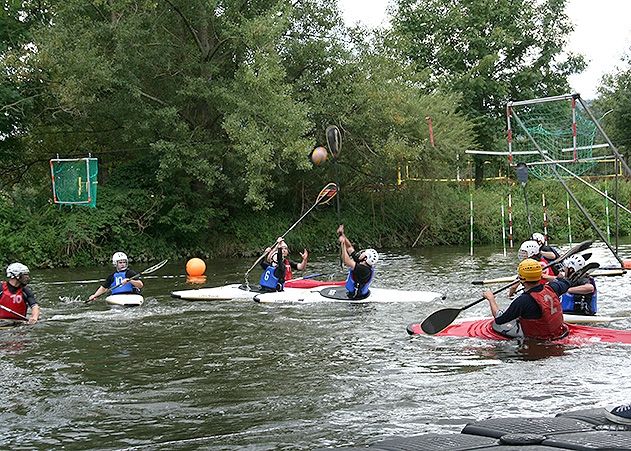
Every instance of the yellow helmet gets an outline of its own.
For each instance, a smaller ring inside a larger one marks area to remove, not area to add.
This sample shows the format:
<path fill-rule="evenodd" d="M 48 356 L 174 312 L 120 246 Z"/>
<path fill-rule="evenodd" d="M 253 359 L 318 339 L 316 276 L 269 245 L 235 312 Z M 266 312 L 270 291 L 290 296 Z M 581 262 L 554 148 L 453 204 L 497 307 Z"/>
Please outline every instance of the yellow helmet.
<path fill-rule="evenodd" d="M 536 282 L 541 280 L 542 274 L 542 268 L 541 263 L 533 259 L 527 258 L 520 262 L 518 269 L 518 273 L 520 280 L 528 282 Z"/>

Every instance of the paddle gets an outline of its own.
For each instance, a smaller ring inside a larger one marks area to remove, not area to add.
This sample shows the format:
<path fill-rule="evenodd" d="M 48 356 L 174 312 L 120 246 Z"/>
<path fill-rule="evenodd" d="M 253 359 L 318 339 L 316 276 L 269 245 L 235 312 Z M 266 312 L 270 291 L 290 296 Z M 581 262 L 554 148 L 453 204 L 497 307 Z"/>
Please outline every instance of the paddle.
<path fill-rule="evenodd" d="M 146 269 L 143 271 L 129 278 L 129 280 L 133 280 L 138 279 L 142 275 L 144 275 L 152 273 L 164 266 L 168 262 L 168 258 L 159 263 Z M 109 288 L 102 293 L 96 296 L 91 300 L 89 299 L 83 302 L 87 304 L 97 299 L 107 293 L 111 292 L 115 289 L 123 285 L 128 282 L 120 283 L 114 286 Z"/>
<path fill-rule="evenodd" d="M 526 164 L 521 162 L 516 165 L 516 174 L 517 178 L 521 185 L 526 207 L 528 226 L 531 237 L 533 233 L 532 224 L 530 211 L 528 201 L 526 190 L 526 185 L 528 178 L 528 168 Z"/>
<path fill-rule="evenodd" d="M 324 187 L 319 193 L 317 198 L 312 207 L 311 207 L 279 238 L 283 238 L 301 222 L 316 206 L 321 205 L 327 204 L 332 199 L 336 196 L 338 189 L 336 184 L 331 182 Z M 254 269 L 267 254 L 267 252 L 263 253 L 245 273 L 245 281 L 247 286 L 249 286 L 248 277 L 249 273 Z"/>
<path fill-rule="evenodd" d="M 487 299 L 483 297 L 460 308 L 449 308 L 439 310 L 429 315 L 421 324 L 421 329 L 427 334 L 433 335 L 441 331 L 453 322 L 461 312 Z M 546 265 L 543 269 L 547 268 L 564 260 L 572 255 L 576 254 L 585 250 L 591 246 L 592 242 L 588 240 L 577 245 L 572 248 L 555 260 Z M 493 292 L 494 295 L 499 293 L 518 283 L 519 279 L 514 281 Z"/>
<path fill-rule="evenodd" d="M 334 125 L 329 125 L 327 128 L 325 133 L 328 147 L 333 157 L 333 163 L 335 175 L 335 181 L 338 188 L 340 187 L 339 178 L 338 167 L 337 163 L 342 144 L 340 131 L 338 127 Z M 340 195 L 336 196 L 336 211 L 339 225 L 341 222 Z M 343 258 L 341 249 L 340 256 L 340 268 L 344 268 Z"/>
<path fill-rule="evenodd" d="M 499 278 L 473 281 L 471 283 L 474 285 L 482 285 L 502 283 L 507 283 L 513 281 L 517 278 L 517 274 L 513 276 L 508 276 Z M 584 260 L 588 260 L 593 255 L 590 253 L 582 254 Z M 619 274 L 598 274 L 601 275 L 621 275 Z"/>
<path fill-rule="evenodd" d="M 28 318 L 25 316 L 17 312 L 16 312 L 9 308 L 3 305 L 0 305 L 0 308 L 16 316 L 21 319 L 28 321 Z M 10 318 L 1 318 L 4 319 L 12 319 Z"/>

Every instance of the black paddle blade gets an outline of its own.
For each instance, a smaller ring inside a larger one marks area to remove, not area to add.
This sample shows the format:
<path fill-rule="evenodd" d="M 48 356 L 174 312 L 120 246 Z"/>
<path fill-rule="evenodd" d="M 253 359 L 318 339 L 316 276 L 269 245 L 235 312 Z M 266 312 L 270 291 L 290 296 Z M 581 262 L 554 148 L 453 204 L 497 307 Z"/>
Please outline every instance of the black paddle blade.
<path fill-rule="evenodd" d="M 441 331 L 451 324 L 457 317 L 461 313 L 462 309 L 458 308 L 448 308 L 446 309 L 438 310 L 427 317 L 421 324 L 421 328 L 426 334 L 433 335 Z"/>
<path fill-rule="evenodd" d="M 341 149 L 341 135 L 340 131 L 337 126 L 333 125 L 329 125 L 326 130 L 326 138 L 329 149 L 334 158 L 337 158 Z"/>
<path fill-rule="evenodd" d="M 516 176 L 519 182 L 523 185 L 527 184 L 528 178 L 528 168 L 526 164 L 522 162 L 521 162 L 516 165 Z"/>

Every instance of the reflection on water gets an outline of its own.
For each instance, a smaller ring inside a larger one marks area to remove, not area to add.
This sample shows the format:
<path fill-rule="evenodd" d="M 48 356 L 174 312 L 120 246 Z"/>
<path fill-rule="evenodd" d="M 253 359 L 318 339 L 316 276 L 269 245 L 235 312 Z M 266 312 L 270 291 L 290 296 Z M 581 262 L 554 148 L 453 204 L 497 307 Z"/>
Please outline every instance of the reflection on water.
<path fill-rule="evenodd" d="M 346 305 L 341 303 L 262 305 L 246 300 L 215 302 L 190 302 L 170 298 L 169 292 L 192 287 L 183 276 L 184 263 L 168 265 L 145 280 L 145 305 L 135 309 L 111 309 L 101 301 L 83 304 L 109 269 L 35 271 L 33 286 L 44 308 L 40 324 L 0 332 L 0 375 L 6 384 L 0 420 L 4 448 L 129 449 L 308 449 L 327 446 L 364 445 L 395 434 L 459 431 L 466 422 L 498 415 L 540 416 L 571 409 L 613 405 L 631 399 L 628 371 L 631 360 L 628 346 L 602 344 L 577 347 L 445 337 L 409 337 L 404 330 L 409 322 L 418 322 L 437 308 L 461 306 L 479 297 L 483 288 L 470 285 L 472 280 L 506 276 L 514 271 L 516 260 L 487 247 L 471 258 L 465 248 L 435 248 L 405 253 L 386 253 L 375 286 L 444 292 L 448 297 L 430 305 L 409 303 Z M 630 316 L 627 277 L 598 279 L 601 313 L 616 316 Z M 241 282 L 251 260 L 208 261 L 207 286 Z M 309 273 L 337 273 L 338 257 L 321 258 L 309 263 Z M 594 249 L 592 259 L 604 265 L 614 263 L 603 248 Z M 482 303 L 461 314 L 472 317 L 488 315 L 488 307 Z M 613 327 L 631 329 L 631 320 L 623 320 Z M 500 295 L 497 302 L 506 305 L 508 299 Z"/>

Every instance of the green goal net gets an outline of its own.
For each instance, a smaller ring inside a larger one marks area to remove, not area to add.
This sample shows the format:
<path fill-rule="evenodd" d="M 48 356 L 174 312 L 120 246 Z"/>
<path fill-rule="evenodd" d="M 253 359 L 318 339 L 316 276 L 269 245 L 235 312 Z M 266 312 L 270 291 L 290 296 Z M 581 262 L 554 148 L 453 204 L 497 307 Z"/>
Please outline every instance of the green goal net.
<path fill-rule="evenodd" d="M 96 158 L 83 158 L 81 159 L 54 159 L 50 160 L 51 175 L 52 183 L 53 199 L 56 204 L 75 205 L 83 205 L 91 207 L 96 207 L 98 163 Z"/>
<path fill-rule="evenodd" d="M 552 163 L 556 163 L 578 175 L 583 174 L 593 168 L 601 157 L 594 157 L 594 150 L 603 146 L 593 146 L 597 127 L 573 96 L 569 95 L 551 101 L 552 98 L 510 103 L 507 112 L 509 131 L 509 148 L 514 163 L 524 162 L 528 165 L 529 173 L 540 179 L 553 178 Z M 568 174 L 561 171 L 563 177 Z M 538 149 L 543 151 L 543 157 Z"/>

